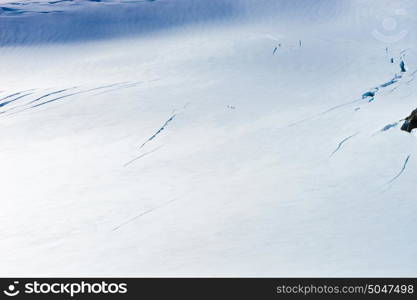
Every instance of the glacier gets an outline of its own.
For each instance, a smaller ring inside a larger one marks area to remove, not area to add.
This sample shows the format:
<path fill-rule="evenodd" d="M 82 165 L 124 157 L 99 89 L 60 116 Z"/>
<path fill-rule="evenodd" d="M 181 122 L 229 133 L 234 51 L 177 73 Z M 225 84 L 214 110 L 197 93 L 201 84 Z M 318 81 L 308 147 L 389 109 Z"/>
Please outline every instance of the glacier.
<path fill-rule="evenodd" d="M 416 204 L 417 148 L 416 133 L 400 131 L 402 120 L 417 107 L 417 39 L 415 34 L 417 5 L 415 1 L 359 0 L 318 1 L 298 0 L 176 0 L 130 1 L 119 0 L 5 1 L 0 2 L 0 127 L 1 190 L 0 231 L 0 276 L 68 276 L 281 277 L 346 277 L 417 276 Z"/>

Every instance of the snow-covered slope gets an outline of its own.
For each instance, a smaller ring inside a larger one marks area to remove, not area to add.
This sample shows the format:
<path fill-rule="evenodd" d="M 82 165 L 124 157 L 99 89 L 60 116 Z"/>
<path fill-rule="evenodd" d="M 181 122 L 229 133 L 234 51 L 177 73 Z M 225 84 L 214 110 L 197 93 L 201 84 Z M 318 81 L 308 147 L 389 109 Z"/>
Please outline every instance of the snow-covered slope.
<path fill-rule="evenodd" d="M 0 179 L 2 183 L 0 219 L 0 276 L 416 276 L 417 262 L 416 214 L 417 136 L 399 130 L 401 120 L 416 108 L 417 75 L 416 5 L 414 1 L 310 1 L 304 0 L 162 1 L 96 1 L 28 2 L 26 13 L 12 15 L 6 11 L 0 16 L 1 93 L 0 98 Z M 40 10 L 61 11 L 48 14 L 32 13 Z M 3 0 L 3 7 L 19 6 Z M 406 72 L 401 72 L 400 62 L 405 62 Z"/>
<path fill-rule="evenodd" d="M 133 36 L 155 34 L 160 31 L 188 24 L 198 25 L 213 21 L 220 22 L 237 15 L 243 7 L 238 2 L 231 0 L 192 1 L 188 0 L 164 0 L 152 1 L 148 0 L 136 1 L 109 0 L 105 1 L 80 0 L 63 0 L 59 1 L 16 1 L 0 4 L 0 17 L 2 18 L 0 26 L 0 45 L 7 45 L 16 44 L 20 45 L 88 41 L 113 37 Z"/>

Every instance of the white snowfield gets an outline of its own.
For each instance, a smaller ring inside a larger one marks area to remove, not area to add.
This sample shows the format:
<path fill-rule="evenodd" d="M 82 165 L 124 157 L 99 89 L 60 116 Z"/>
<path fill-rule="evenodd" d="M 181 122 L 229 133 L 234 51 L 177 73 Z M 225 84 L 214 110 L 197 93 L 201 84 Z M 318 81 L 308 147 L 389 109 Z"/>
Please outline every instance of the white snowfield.
<path fill-rule="evenodd" d="M 417 105 L 417 47 L 416 23 L 417 3 L 413 1 L 364 1 L 254 0 L 214 1 L 159 0 L 122 3 L 71 1 L 56 4 L 33 1 L 30 10 L 65 11 L 48 13 L 0 14 L 0 91 L 0 204 L 0 276 L 417 276 L 417 204 L 416 189 L 417 167 L 417 136 L 400 130 L 403 120 Z M 2 1 L 2 7 L 16 8 L 18 1 Z M 405 63 L 406 72 L 401 72 L 400 61 Z"/>

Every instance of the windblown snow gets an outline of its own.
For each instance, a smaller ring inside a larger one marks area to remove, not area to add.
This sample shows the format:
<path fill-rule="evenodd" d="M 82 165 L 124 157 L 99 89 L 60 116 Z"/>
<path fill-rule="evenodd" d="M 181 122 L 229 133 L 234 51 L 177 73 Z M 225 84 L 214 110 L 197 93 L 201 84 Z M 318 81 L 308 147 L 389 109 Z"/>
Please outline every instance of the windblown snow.
<path fill-rule="evenodd" d="M 16 1 L 0 1 L 0 160 L 1 202 L 0 217 L 0 276 L 373 276 L 417 276 L 416 214 L 417 135 L 400 130 L 402 120 L 417 107 L 416 1 L 357 0 L 319 1 L 299 0 L 261 0 L 51 1 Z"/>

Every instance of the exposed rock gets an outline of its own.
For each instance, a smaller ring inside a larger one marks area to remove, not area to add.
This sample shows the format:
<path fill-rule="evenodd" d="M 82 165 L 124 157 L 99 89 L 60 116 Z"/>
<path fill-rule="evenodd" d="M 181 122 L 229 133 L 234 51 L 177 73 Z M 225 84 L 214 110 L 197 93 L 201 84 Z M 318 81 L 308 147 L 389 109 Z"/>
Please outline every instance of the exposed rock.
<path fill-rule="evenodd" d="M 403 120 L 405 121 L 401 128 L 401 130 L 408 131 L 406 132 L 410 132 L 414 129 L 417 128 L 417 109 L 414 109 L 411 114 Z"/>

